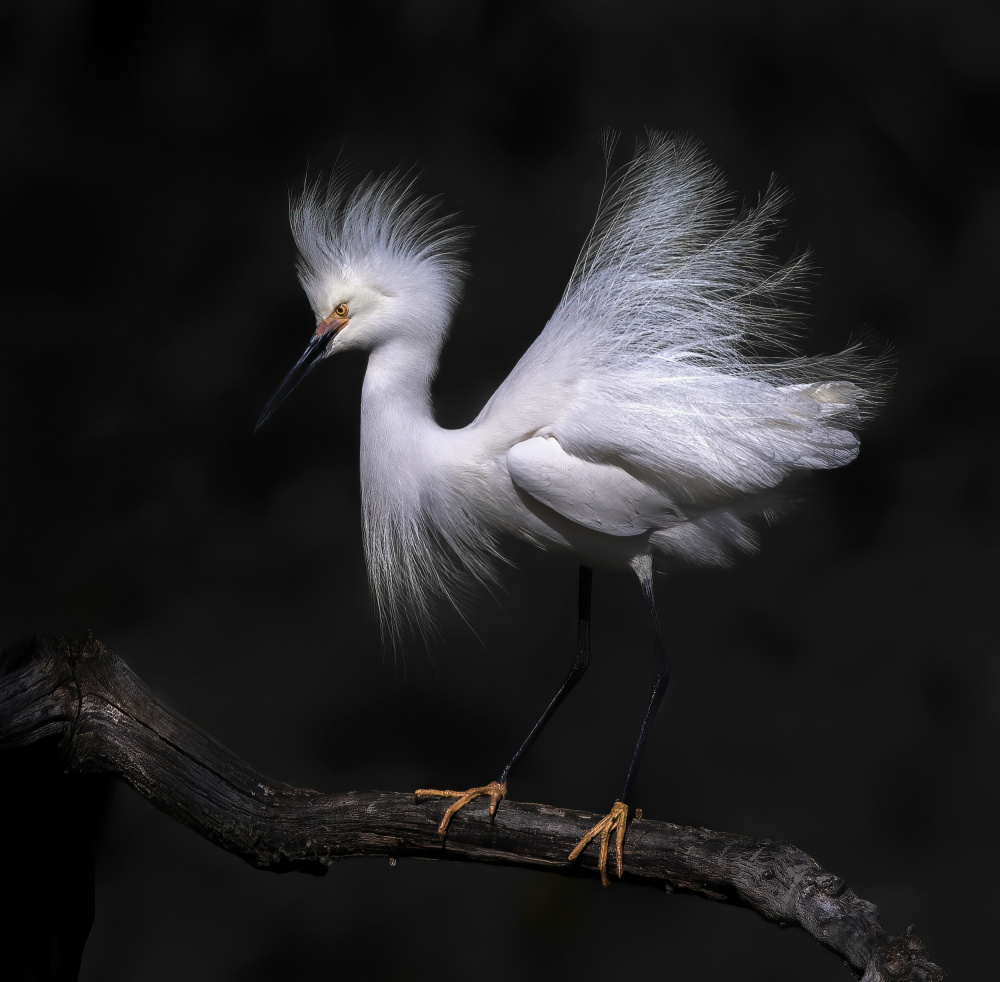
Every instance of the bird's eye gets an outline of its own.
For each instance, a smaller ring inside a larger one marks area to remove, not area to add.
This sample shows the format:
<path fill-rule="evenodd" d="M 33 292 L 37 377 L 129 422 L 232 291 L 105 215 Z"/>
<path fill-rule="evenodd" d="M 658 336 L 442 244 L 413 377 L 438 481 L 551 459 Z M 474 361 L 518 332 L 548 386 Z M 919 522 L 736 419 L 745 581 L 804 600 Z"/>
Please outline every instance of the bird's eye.
<path fill-rule="evenodd" d="M 334 309 L 333 313 L 340 318 L 347 317 L 349 313 L 349 306 L 345 303 L 339 303 Z"/>

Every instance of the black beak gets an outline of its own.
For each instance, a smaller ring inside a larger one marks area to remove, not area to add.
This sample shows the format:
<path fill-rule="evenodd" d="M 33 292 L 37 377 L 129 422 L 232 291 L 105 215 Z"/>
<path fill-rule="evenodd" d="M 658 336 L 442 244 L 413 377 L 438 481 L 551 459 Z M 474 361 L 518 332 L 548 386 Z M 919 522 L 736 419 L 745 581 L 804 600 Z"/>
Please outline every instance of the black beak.
<path fill-rule="evenodd" d="M 315 334 L 311 339 L 305 351 L 287 375 L 265 406 L 255 428 L 255 432 L 259 430 L 292 391 L 321 359 L 336 331 L 332 330 L 322 334 Z"/>

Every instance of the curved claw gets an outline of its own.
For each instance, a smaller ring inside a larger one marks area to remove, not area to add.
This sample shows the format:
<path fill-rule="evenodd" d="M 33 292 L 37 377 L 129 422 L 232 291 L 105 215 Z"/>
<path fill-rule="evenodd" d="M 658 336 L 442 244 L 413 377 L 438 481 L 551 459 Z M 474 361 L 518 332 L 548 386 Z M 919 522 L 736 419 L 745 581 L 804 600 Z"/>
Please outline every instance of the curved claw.
<path fill-rule="evenodd" d="M 623 848 L 628 812 L 627 806 L 621 801 L 616 801 L 609 814 L 592 827 L 569 854 L 569 861 L 575 861 L 594 838 L 600 835 L 599 854 L 599 864 L 602 886 L 606 888 L 611 884 L 606 869 L 610 845 L 611 834 L 615 831 L 616 859 L 616 874 L 620 880 L 623 875 Z"/>
<path fill-rule="evenodd" d="M 501 783 L 494 780 L 487 785 L 469 789 L 463 792 L 459 791 L 426 789 L 415 790 L 415 798 L 457 798 L 446 810 L 438 827 L 438 834 L 443 837 L 453 816 L 462 808 L 469 803 L 479 797 L 489 797 L 491 801 L 490 806 L 490 815 L 492 820 L 501 801 L 505 799 L 507 791 L 506 782 Z"/>

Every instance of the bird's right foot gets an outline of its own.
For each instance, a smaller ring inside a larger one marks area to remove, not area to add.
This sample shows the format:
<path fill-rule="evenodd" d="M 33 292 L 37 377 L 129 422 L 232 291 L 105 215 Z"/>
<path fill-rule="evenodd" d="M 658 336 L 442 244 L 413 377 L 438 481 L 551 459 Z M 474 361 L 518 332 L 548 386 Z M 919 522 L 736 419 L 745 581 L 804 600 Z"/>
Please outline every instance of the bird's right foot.
<path fill-rule="evenodd" d="M 607 866 L 612 834 L 615 835 L 616 860 L 615 869 L 619 879 L 623 878 L 623 849 L 629 808 L 620 800 L 614 803 L 609 814 L 591 828 L 575 847 L 569 855 L 570 862 L 576 861 L 590 842 L 599 836 L 599 857 L 598 864 L 602 885 L 605 889 L 611 884 L 607 871 Z"/>
<path fill-rule="evenodd" d="M 489 797 L 491 802 L 490 807 L 490 816 L 492 820 L 501 801 L 505 799 L 507 791 L 506 782 L 491 781 L 488 785 L 472 788 L 465 791 L 422 789 L 415 791 L 415 798 L 452 798 L 456 799 L 447 809 L 438 826 L 438 834 L 443 837 L 453 816 L 463 807 L 479 797 Z"/>

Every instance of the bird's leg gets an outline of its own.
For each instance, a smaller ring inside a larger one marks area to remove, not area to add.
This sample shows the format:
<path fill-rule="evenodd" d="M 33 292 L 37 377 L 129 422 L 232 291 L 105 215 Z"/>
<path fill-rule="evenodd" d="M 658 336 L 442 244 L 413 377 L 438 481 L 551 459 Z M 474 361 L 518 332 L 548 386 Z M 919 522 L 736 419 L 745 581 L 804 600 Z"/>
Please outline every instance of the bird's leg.
<path fill-rule="evenodd" d="M 520 747 L 503 770 L 500 782 L 505 785 L 507 776 L 514 765 L 529 749 L 544 726 L 568 694 L 584 674 L 589 664 L 590 644 L 590 620 L 592 571 L 589 567 L 581 566 L 579 576 L 578 607 L 579 611 L 577 648 L 575 658 L 570 670 L 559 689 Z"/>
<path fill-rule="evenodd" d="M 487 785 L 463 792 L 422 789 L 415 792 L 417 798 L 456 798 L 446 811 L 438 827 L 438 833 L 443 836 L 453 815 L 475 798 L 489 796 L 491 800 L 490 815 L 494 815 L 499 804 L 506 796 L 507 778 L 514 765 L 529 749 L 542 729 L 569 692 L 582 677 L 589 663 L 590 641 L 590 621 L 592 569 L 581 565 L 579 577 L 579 607 L 578 640 L 575 658 L 569 672 L 559 689 L 519 748 L 504 768 L 499 778 Z"/>
<path fill-rule="evenodd" d="M 616 856 L 616 873 L 619 879 L 623 876 L 623 848 L 628 812 L 626 803 L 630 798 L 639 758 L 645 742 L 650 724 L 655 716 L 669 681 L 669 671 L 659 627 L 653 592 L 652 565 L 647 556 L 634 564 L 649 609 L 656 663 L 656 675 L 653 682 L 650 698 L 630 764 L 622 794 L 612 807 L 611 811 L 584 836 L 569 855 L 570 862 L 576 860 L 590 842 L 599 836 L 599 867 L 603 886 L 608 887 L 610 882 L 606 870 L 606 864 L 610 848 L 611 835 L 615 834 Z"/>
<path fill-rule="evenodd" d="M 626 801 L 630 797 L 640 755 L 645 743 L 649 727 L 653 720 L 661 703 L 669 682 L 670 672 L 662 641 L 654 598 L 651 564 L 646 575 L 640 574 L 640 581 L 649 612 L 656 667 L 656 674 L 653 682 L 649 701 L 626 778 L 621 800 Z"/>

